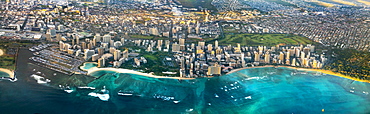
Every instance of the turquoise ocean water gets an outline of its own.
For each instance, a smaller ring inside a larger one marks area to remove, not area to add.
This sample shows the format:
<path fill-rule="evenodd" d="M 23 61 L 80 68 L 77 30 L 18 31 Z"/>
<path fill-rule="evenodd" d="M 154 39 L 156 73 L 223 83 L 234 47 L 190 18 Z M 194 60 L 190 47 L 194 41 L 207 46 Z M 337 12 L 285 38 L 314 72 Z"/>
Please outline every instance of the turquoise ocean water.
<path fill-rule="evenodd" d="M 9 77 L 9 74 L 8 74 L 4 72 L 0 71 L 0 77 Z"/>
<path fill-rule="evenodd" d="M 172 113 L 220 113 L 224 114 L 237 113 L 321 113 L 323 109 L 327 113 L 341 113 L 345 114 L 358 113 L 370 113 L 370 84 L 316 72 L 299 71 L 287 68 L 278 68 L 269 67 L 265 68 L 254 68 L 242 70 L 234 73 L 218 77 L 208 78 L 200 78 L 192 80 L 163 79 L 146 77 L 140 75 L 120 73 L 109 71 L 99 71 L 92 73 L 94 81 L 80 81 L 82 76 L 62 76 L 60 73 L 55 76 L 50 76 L 46 73 L 46 77 L 52 80 L 50 84 L 37 84 L 35 80 L 28 76 L 32 73 L 21 72 L 17 72 L 19 81 L 14 83 L 7 81 L 0 81 L 0 113 L 59 113 L 63 114 L 68 113 Z M 75 91 L 69 94 L 57 87 L 54 83 L 61 83 L 62 77 L 68 77 L 67 81 L 73 82 L 78 81 L 86 86 L 95 87 L 95 90 L 85 89 L 81 89 L 72 87 Z M 102 101 L 98 98 L 87 95 L 91 92 L 99 92 L 104 86 L 109 90 L 110 99 L 107 101 Z M 116 93 L 120 91 L 127 91 L 134 94 L 132 96 L 120 96 Z M 34 68 L 43 72 L 44 70 L 28 64 L 25 69 L 29 72 Z"/>

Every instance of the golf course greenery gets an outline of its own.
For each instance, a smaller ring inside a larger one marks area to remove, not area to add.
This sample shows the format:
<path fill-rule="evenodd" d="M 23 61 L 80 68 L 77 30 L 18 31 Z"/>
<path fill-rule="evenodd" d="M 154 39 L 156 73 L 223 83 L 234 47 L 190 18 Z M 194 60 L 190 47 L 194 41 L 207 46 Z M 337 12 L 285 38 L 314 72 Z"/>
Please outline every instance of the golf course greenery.
<path fill-rule="evenodd" d="M 179 0 L 183 6 L 188 7 L 198 8 L 198 6 L 200 6 L 204 8 L 206 8 L 212 10 L 218 10 L 211 4 L 212 0 Z"/>
<path fill-rule="evenodd" d="M 305 37 L 300 36 L 291 34 L 252 34 L 246 33 L 248 34 L 226 34 L 224 38 L 217 39 L 219 43 L 219 45 L 235 45 L 240 42 L 241 46 L 258 46 L 262 45 L 266 46 L 285 45 L 297 45 L 304 44 L 302 45 L 309 44 L 314 44 L 315 42 Z M 213 40 L 209 40 L 211 41 L 207 41 L 207 43 L 212 43 L 215 41 Z"/>

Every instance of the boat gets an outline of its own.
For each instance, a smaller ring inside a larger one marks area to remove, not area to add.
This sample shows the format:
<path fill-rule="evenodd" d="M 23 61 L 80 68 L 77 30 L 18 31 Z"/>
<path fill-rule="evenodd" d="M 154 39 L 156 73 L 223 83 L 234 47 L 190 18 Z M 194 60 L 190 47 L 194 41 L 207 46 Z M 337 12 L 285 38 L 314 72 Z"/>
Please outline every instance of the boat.
<path fill-rule="evenodd" d="M 177 104 L 181 101 L 172 101 L 176 104 Z"/>
<path fill-rule="evenodd" d="M 190 112 L 194 110 L 192 109 L 186 109 L 186 112 Z"/>
<path fill-rule="evenodd" d="M 252 97 L 250 96 L 248 96 L 243 99 L 252 99 Z"/>
<path fill-rule="evenodd" d="M 133 96 L 133 91 L 121 91 L 121 89 L 118 93 L 118 95 L 123 96 Z"/>
<path fill-rule="evenodd" d="M 64 91 L 68 93 L 71 93 L 75 90 L 67 89 L 65 90 Z"/>
<path fill-rule="evenodd" d="M 109 91 L 107 90 L 106 89 L 104 85 L 103 88 L 99 94 L 98 93 L 98 98 L 103 101 L 108 101 L 110 97 L 109 95 Z"/>
<path fill-rule="evenodd" d="M 93 87 L 83 86 L 77 88 L 84 89 L 92 89 L 92 90 L 96 88 Z"/>
<path fill-rule="evenodd" d="M 49 82 L 51 82 L 51 80 L 47 79 L 44 78 L 44 77 L 34 74 L 32 74 L 31 77 L 35 79 L 37 82 L 37 83 L 41 84 L 45 84 Z"/>

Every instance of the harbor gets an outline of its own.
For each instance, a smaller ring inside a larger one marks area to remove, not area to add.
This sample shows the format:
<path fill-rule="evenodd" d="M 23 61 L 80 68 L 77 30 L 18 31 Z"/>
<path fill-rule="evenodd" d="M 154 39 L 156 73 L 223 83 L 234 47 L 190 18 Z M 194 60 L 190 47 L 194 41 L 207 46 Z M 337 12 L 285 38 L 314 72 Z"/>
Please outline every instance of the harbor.
<path fill-rule="evenodd" d="M 79 57 L 74 56 L 64 52 L 62 52 L 51 47 L 53 45 L 46 44 L 45 45 L 41 45 L 34 47 L 30 48 L 29 50 L 33 52 L 33 56 L 29 58 L 29 59 L 33 61 L 33 63 L 39 66 L 45 67 L 52 70 L 65 74 L 69 75 L 73 75 L 74 73 L 81 74 L 85 74 L 88 72 L 81 71 L 78 67 L 85 62 L 84 60 Z"/>

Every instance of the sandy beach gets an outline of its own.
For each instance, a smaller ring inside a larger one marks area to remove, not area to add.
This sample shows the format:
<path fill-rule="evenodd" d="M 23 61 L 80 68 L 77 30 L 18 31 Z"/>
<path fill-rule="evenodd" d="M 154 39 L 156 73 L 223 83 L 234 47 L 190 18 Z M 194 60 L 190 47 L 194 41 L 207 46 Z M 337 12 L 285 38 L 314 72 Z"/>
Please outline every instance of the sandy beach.
<path fill-rule="evenodd" d="M 296 67 L 286 66 L 281 66 L 265 65 L 267 66 L 263 66 L 247 67 L 243 68 L 235 69 L 227 73 L 228 74 L 230 74 L 241 70 L 253 68 L 273 67 L 282 67 L 299 70 L 308 71 L 313 71 L 320 72 L 326 74 L 332 75 L 349 79 L 361 82 L 365 82 L 370 83 L 370 81 L 368 80 L 362 80 L 358 79 L 348 76 L 342 74 L 327 70 L 317 69 L 300 68 Z M 177 79 L 183 79 L 187 80 L 196 79 L 194 78 L 190 78 L 174 77 L 158 76 L 146 73 L 144 73 L 132 70 L 127 69 L 113 68 L 100 68 L 94 67 L 90 69 L 83 69 L 84 66 L 79 67 L 83 70 L 88 71 L 88 75 L 92 73 L 93 72 L 104 70 L 110 71 L 114 71 L 120 73 L 125 73 L 136 74 L 145 76 L 149 77 L 158 78 Z M 92 63 L 97 63 L 95 62 L 89 62 Z M 210 78 L 212 77 L 207 77 Z"/>
<path fill-rule="evenodd" d="M 149 77 L 156 78 L 174 79 L 180 79 L 187 80 L 196 79 L 194 78 L 190 78 L 174 77 L 159 76 L 151 75 L 153 74 L 144 73 L 132 70 L 127 69 L 113 68 L 100 68 L 94 67 L 88 70 L 88 75 L 89 75 L 93 72 L 104 70 L 107 71 L 113 71 L 119 73 L 124 73 L 135 74 Z"/>
<path fill-rule="evenodd" d="M 262 66 L 250 67 L 235 69 L 233 70 L 226 74 L 228 74 L 232 73 L 245 69 L 256 68 L 271 67 L 283 67 L 293 69 L 307 71 L 313 71 L 320 72 L 322 73 L 331 75 L 345 78 L 361 82 L 365 82 L 370 83 L 370 81 L 368 80 L 362 80 L 358 79 L 348 76 L 342 74 L 327 70 L 317 69 L 300 68 L 296 67 L 286 66 L 281 66 L 265 65 L 267 66 Z"/>
<path fill-rule="evenodd" d="M 4 72 L 8 74 L 9 74 L 10 78 L 14 78 L 14 72 L 10 70 L 2 68 L 0 68 L 0 71 Z"/>

